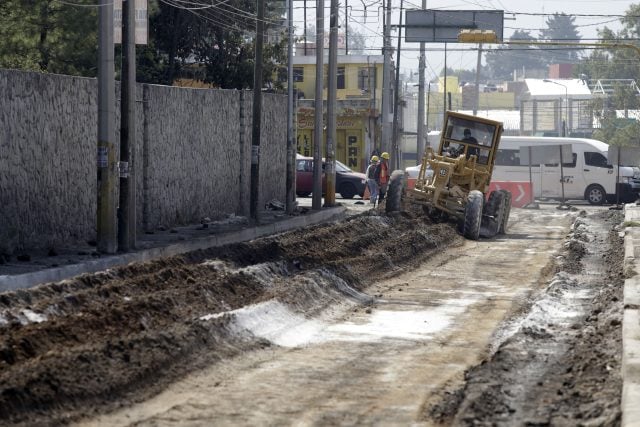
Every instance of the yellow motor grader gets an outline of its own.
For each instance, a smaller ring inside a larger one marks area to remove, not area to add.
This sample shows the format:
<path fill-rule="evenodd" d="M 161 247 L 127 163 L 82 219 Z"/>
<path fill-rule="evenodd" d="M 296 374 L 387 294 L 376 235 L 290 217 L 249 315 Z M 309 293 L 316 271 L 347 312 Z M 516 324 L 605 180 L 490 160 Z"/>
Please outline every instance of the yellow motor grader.
<path fill-rule="evenodd" d="M 386 205 L 386 212 L 399 211 L 403 203 L 420 204 L 430 217 L 436 221 L 454 218 L 458 221 L 462 233 L 467 239 L 477 240 L 480 236 L 487 237 L 505 233 L 511 205 L 511 194 L 505 190 L 494 191 L 486 198 L 493 169 L 494 161 L 503 129 L 502 123 L 474 116 L 447 111 L 445 115 L 443 128 L 437 153 L 428 147 L 422 160 L 421 168 L 413 189 L 404 189 L 404 171 L 394 171 L 389 182 Z"/>

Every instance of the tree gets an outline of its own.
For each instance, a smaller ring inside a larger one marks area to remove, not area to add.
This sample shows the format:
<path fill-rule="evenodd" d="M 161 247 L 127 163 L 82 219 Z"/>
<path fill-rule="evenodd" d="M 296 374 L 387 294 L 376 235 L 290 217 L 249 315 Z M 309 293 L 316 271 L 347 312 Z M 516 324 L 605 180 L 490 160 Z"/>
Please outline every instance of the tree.
<path fill-rule="evenodd" d="M 594 101 L 594 109 L 599 116 L 602 127 L 594 132 L 594 137 L 609 143 L 620 145 L 638 144 L 637 137 L 640 127 L 639 123 L 630 124 L 628 120 L 616 118 L 616 110 L 626 110 L 640 107 L 638 91 L 632 85 L 618 84 L 607 99 Z M 640 71 L 638 67 L 638 54 L 634 49 L 626 48 L 604 47 L 593 50 L 587 59 L 577 66 L 576 73 L 585 75 L 592 80 L 615 79 L 630 79 L 637 82 L 640 77 Z M 640 34 L 640 21 L 637 17 L 640 13 L 640 4 L 635 4 L 630 6 L 621 21 L 624 27 L 618 33 L 606 27 L 599 30 L 599 39 L 603 42 L 614 42 L 628 44 L 637 44 L 636 40 Z"/>
<path fill-rule="evenodd" d="M 72 75 L 93 76 L 97 75 L 97 8 L 72 5 L 52 0 L 4 0 L 0 5 L 0 67 L 41 71 Z"/>
<path fill-rule="evenodd" d="M 579 42 L 581 39 L 574 22 L 576 17 L 560 13 L 555 13 L 546 19 L 547 28 L 540 31 L 539 38 L 542 41 L 560 41 Z M 553 48 L 544 51 L 541 58 L 547 65 L 551 64 L 566 63 L 574 63 L 578 61 L 579 55 L 577 51 L 567 48 Z"/>
<path fill-rule="evenodd" d="M 366 41 L 365 36 L 361 33 L 354 30 L 351 26 L 347 26 L 348 46 L 348 50 L 349 54 L 361 55 L 365 54 L 366 46 Z"/>
<path fill-rule="evenodd" d="M 223 88 L 248 88 L 253 86 L 255 18 L 255 0 L 229 0 L 212 7 L 209 1 L 202 0 L 180 3 L 180 8 L 155 0 L 149 3 L 149 45 L 137 47 L 137 62 L 138 81 L 171 85 L 184 73 L 189 74 L 195 69 L 202 70 L 201 80 Z M 97 7 L 90 7 L 98 0 L 74 0 L 74 4 L 52 0 L 1 0 L 0 5 L 0 67 L 33 70 L 91 77 L 97 75 Z M 274 41 L 265 45 L 264 82 L 271 83 L 276 62 L 286 62 L 286 38 L 282 37 L 284 1 L 269 2 L 266 18 L 269 35 Z"/>
<path fill-rule="evenodd" d="M 542 65 L 540 60 L 539 51 L 532 45 L 507 45 L 502 46 L 496 50 L 488 51 L 485 57 L 487 67 L 485 77 L 494 80 L 511 80 L 513 75 L 514 71 L 537 69 L 546 67 L 546 65 Z M 535 41 L 528 31 L 516 30 L 509 39 L 511 41 Z"/>

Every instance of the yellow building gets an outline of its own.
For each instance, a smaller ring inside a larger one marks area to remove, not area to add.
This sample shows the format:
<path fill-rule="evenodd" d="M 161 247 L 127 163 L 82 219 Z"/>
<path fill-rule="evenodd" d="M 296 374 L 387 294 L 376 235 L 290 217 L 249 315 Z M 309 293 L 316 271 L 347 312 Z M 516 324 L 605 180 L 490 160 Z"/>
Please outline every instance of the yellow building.
<path fill-rule="evenodd" d="M 337 62 L 337 91 L 336 126 L 337 130 L 336 151 L 336 159 L 356 171 L 365 171 L 369 156 L 375 147 L 379 147 L 380 131 L 379 114 L 382 96 L 383 56 L 353 55 L 339 55 Z M 294 86 L 297 91 L 297 111 L 296 118 L 297 150 L 301 155 L 312 156 L 314 148 L 316 56 L 293 56 L 293 66 Z M 325 57 L 324 88 L 323 94 L 324 104 L 324 117 L 325 129 L 322 146 L 323 157 L 326 144 L 327 61 Z"/>

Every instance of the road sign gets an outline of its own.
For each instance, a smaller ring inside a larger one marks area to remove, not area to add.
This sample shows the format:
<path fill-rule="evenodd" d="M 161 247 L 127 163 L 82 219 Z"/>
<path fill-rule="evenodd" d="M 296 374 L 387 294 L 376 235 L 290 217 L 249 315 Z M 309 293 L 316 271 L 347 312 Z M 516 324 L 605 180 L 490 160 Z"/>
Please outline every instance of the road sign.
<path fill-rule="evenodd" d="M 135 0 L 135 43 L 138 45 L 144 45 L 148 44 L 148 11 L 147 0 Z M 122 6 L 123 0 L 114 0 L 113 6 L 114 8 L 114 44 L 122 44 Z"/>
<path fill-rule="evenodd" d="M 505 190 L 509 191 L 512 195 L 511 206 L 521 208 L 528 204 L 531 200 L 532 188 L 530 182 L 520 182 L 512 181 L 514 182 L 500 181 L 491 181 L 489 188 L 490 191 Z"/>
<path fill-rule="evenodd" d="M 405 42 L 446 42 L 457 43 L 459 33 L 463 30 L 488 30 L 494 32 L 499 43 L 503 38 L 503 11 L 495 10 L 443 10 L 406 10 Z"/>

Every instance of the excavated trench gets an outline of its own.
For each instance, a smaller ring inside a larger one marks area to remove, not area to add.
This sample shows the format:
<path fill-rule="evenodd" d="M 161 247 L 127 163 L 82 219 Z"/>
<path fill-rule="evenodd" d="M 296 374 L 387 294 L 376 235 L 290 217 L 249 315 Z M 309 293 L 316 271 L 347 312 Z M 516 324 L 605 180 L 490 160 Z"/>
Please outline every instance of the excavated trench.
<path fill-rule="evenodd" d="M 303 316 L 311 317 L 346 296 L 361 304 L 369 304 L 372 298 L 358 292 L 373 282 L 418 264 L 434 252 L 461 243 L 461 238 L 450 224 L 430 224 L 425 218 L 404 213 L 391 216 L 368 213 L 333 224 L 325 224 L 245 243 L 210 249 L 141 264 L 135 264 L 73 279 L 0 295 L 0 420 L 4 424 L 30 425 L 66 423 L 95 412 L 101 412 L 144 399 L 189 372 L 248 351 L 273 345 L 269 341 L 258 338 L 239 337 L 229 325 L 229 313 L 247 305 L 276 300 Z"/>
<path fill-rule="evenodd" d="M 620 376 L 623 263 L 622 240 L 617 232 L 622 218 L 618 211 L 563 212 L 549 211 L 515 211 L 508 236 L 476 242 L 464 241 L 451 224 L 433 224 L 420 215 L 405 212 L 391 216 L 370 212 L 333 224 L 325 224 L 253 241 L 120 268 L 0 296 L 0 423 L 16 425 L 57 425 L 78 422 L 88 425 L 245 425 L 268 424 L 338 425 L 402 424 L 440 425 L 620 425 Z"/>

